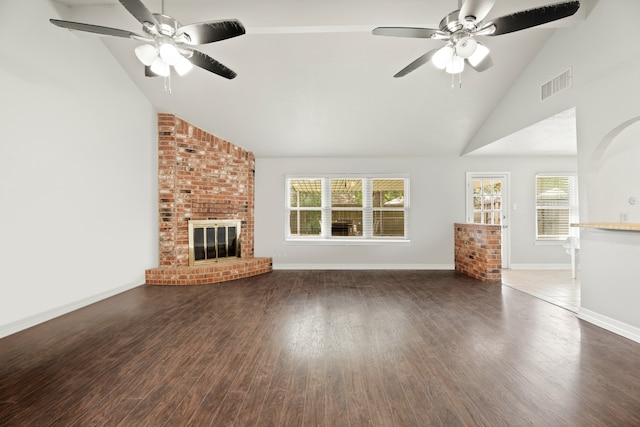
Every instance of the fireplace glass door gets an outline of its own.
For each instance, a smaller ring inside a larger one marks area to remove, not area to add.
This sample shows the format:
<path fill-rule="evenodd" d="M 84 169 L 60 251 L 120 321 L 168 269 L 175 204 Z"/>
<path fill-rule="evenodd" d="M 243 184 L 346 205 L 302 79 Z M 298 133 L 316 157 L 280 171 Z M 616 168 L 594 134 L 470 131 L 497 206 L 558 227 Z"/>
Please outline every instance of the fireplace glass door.
<path fill-rule="evenodd" d="M 214 262 L 226 258 L 235 258 L 240 256 L 239 234 L 240 230 L 240 224 L 235 221 L 189 221 L 189 265 L 196 265 L 209 262 Z"/>

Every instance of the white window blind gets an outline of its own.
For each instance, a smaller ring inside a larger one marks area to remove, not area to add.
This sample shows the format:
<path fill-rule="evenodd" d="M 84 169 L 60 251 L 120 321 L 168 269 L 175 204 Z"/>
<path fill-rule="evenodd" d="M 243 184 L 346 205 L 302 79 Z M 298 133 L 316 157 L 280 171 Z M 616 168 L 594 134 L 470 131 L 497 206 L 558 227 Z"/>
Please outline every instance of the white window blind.
<path fill-rule="evenodd" d="M 536 240 L 565 240 L 572 232 L 570 224 L 578 221 L 577 177 L 573 174 L 536 174 Z"/>

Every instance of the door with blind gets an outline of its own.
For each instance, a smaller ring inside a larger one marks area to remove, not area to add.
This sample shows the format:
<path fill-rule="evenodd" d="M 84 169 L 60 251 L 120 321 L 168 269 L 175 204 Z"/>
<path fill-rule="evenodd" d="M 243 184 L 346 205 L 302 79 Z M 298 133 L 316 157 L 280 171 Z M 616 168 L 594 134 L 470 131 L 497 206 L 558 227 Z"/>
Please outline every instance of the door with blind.
<path fill-rule="evenodd" d="M 509 178 L 509 173 L 484 173 L 468 172 L 466 178 L 466 219 L 467 223 L 471 223 L 493 225 L 498 225 L 502 227 L 501 239 L 502 257 L 502 268 L 509 268 L 510 243 L 508 190 Z"/>

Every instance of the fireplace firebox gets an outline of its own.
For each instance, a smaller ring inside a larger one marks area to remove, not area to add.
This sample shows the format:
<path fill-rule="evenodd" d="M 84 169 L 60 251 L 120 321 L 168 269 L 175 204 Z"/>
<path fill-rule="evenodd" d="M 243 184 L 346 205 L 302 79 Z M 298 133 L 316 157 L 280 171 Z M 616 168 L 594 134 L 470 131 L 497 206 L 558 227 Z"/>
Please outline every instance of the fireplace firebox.
<path fill-rule="evenodd" d="M 217 262 L 224 259 L 235 258 L 239 258 L 241 254 L 240 236 L 241 234 L 241 221 L 231 220 L 193 220 L 188 223 L 189 235 L 189 265 L 191 266 Z"/>

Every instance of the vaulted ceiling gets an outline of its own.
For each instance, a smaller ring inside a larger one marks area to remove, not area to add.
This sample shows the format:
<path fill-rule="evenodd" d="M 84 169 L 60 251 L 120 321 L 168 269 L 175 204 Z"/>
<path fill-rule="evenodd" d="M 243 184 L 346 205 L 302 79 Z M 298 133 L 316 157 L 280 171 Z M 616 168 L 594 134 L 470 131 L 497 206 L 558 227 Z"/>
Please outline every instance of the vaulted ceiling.
<path fill-rule="evenodd" d="M 573 17 L 540 27 L 495 37 L 479 37 L 490 49 L 495 65 L 482 74 L 467 68 L 453 86 L 451 76 L 428 64 L 402 78 L 393 78 L 394 74 L 424 53 L 444 44 L 438 40 L 372 36 L 371 30 L 378 26 L 415 26 L 436 28 L 443 17 L 458 8 L 458 0 L 368 0 L 305 2 L 298 0 L 164 0 L 164 12 L 184 24 L 237 17 L 246 27 L 246 35 L 198 47 L 202 51 L 237 72 L 236 79 L 228 80 L 197 68 L 185 76 L 171 78 L 171 94 L 165 91 L 164 78 L 145 78 L 143 67 L 134 56 L 134 48 L 142 43 L 122 38 L 102 37 L 105 44 L 130 77 L 159 112 L 170 112 L 255 153 L 257 157 L 320 156 L 325 157 L 446 156 L 461 154 L 493 109 L 557 27 L 575 25 L 585 18 L 582 9 Z M 115 0 L 62 0 L 57 2 L 60 18 L 140 32 L 140 24 Z M 548 0 L 497 0 L 487 19 L 553 3 Z M 153 13 L 162 12 L 162 0 L 142 0 Z"/>

